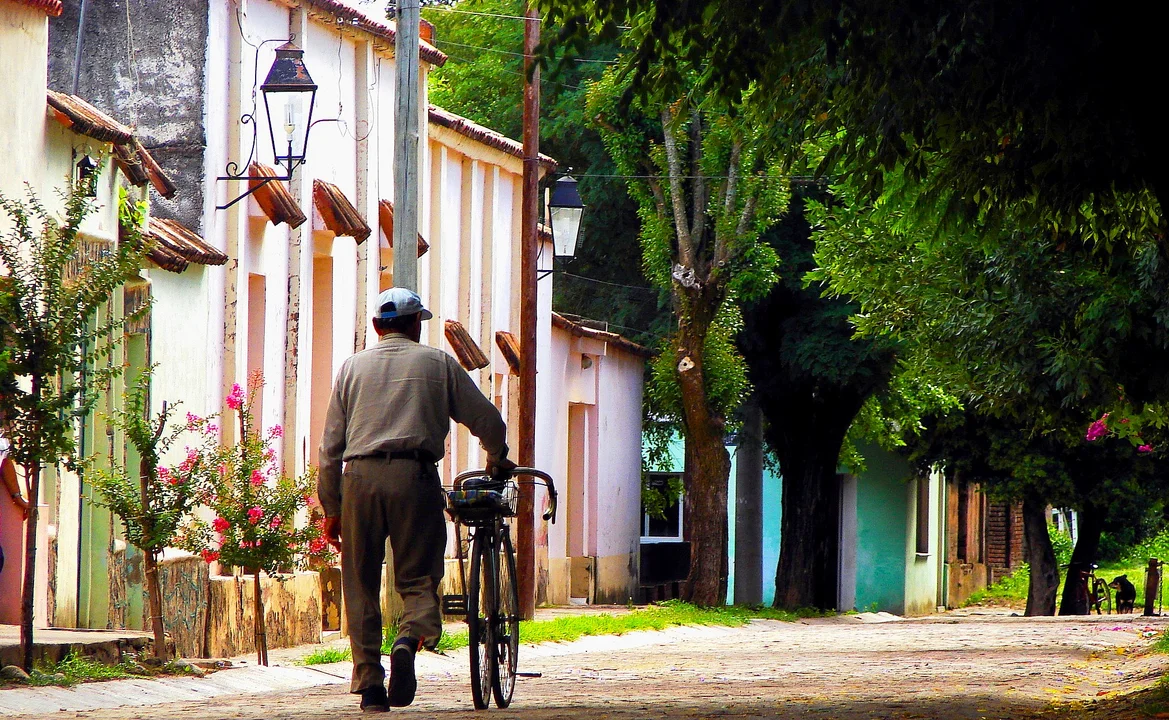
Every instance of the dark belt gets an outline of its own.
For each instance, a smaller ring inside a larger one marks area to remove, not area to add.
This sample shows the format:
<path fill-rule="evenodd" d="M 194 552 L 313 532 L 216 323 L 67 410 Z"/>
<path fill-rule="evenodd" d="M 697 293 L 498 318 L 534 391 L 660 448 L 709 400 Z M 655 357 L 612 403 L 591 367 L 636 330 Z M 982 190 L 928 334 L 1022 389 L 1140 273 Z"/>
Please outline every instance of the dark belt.
<path fill-rule="evenodd" d="M 360 456 L 354 459 L 370 459 L 393 460 L 404 459 L 413 460 L 430 464 L 436 464 L 438 459 L 431 452 L 419 449 L 413 450 L 404 450 L 376 452 Z"/>

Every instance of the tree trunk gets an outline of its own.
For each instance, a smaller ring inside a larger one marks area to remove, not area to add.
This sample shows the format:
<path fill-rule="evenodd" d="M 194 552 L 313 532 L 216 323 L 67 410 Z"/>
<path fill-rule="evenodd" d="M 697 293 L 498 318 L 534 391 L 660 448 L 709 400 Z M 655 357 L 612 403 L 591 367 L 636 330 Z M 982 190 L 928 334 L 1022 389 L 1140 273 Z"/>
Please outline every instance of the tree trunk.
<path fill-rule="evenodd" d="M 1059 581 L 1059 573 L 1048 529 L 1046 514 L 1046 504 L 1038 495 L 1028 494 L 1024 500 L 1022 512 L 1023 516 L 1025 553 L 1030 569 L 1030 576 L 1025 616 L 1051 616 L 1055 614 L 1057 593 Z"/>
<path fill-rule="evenodd" d="M 21 594 L 21 628 L 20 635 L 22 663 L 26 672 L 32 672 L 34 633 L 33 623 L 35 594 L 35 571 L 37 528 L 39 520 L 39 496 L 41 465 L 38 461 L 24 466 L 26 483 L 29 494 L 29 510 L 25 526 L 24 572 Z"/>
<path fill-rule="evenodd" d="M 1060 604 L 1059 615 L 1089 615 L 1088 599 L 1083 580 L 1086 576 L 1097 556 L 1101 534 L 1103 530 L 1104 514 L 1098 507 L 1090 503 L 1085 503 L 1078 513 L 1078 528 L 1077 539 L 1072 555 Z"/>
<path fill-rule="evenodd" d="M 692 471 L 688 474 L 685 494 L 688 511 L 691 551 L 691 565 L 683 598 L 699 606 L 717 606 L 725 603 L 728 571 L 727 542 L 727 502 L 730 461 L 724 443 L 725 421 L 711 410 L 705 386 L 703 356 L 706 333 L 710 323 L 691 319 L 681 324 L 678 375 L 682 398 L 687 451 L 692 461 Z"/>
<path fill-rule="evenodd" d="M 158 575 L 157 555 L 155 551 L 145 551 L 144 556 L 144 563 L 148 600 L 154 639 L 154 648 L 155 656 L 165 663 L 169 658 L 169 651 L 166 644 L 165 632 L 161 604 L 161 590 Z"/>
<path fill-rule="evenodd" d="M 166 644 L 164 623 L 161 606 L 161 590 L 158 578 L 157 559 L 157 551 L 144 548 L 144 565 L 151 624 L 154 636 L 154 651 L 157 658 L 165 663 L 169 659 L 169 653 Z M 140 462 L 140 494 L 142 506 L 145 512 L 151 513 L 152 509 L 149 504 L 149 485 L 152 475 L 152 469 L 147 458 L 142 458 Z M 162 406 L 165 414 L 166 402 Z"/>
<path fill-rule="evenodd" d="M 781 550 L 777 567 L 774 606 L 791 610 L 813 607 L 826 610 L 835 609 L 838 604 L 839 505 L 837 501 L 839 453 L 849 426 L 868 394 L 867 390 L 853 391 L 847 388 L 831 390 L 794 382 L 764 396 L 763 411 L 768 421 L 767 439 L 778 457 L 783 480 L 782 493 Z"/>
<path fill-rule="evenodd" d="M 266 639 L 266 623 L 261 591 L 260 570 L 256 568 L 253 575 L 254 583 L 254 609 L 255 621 L 254 625 L 255 641 L 259 665 L 268 666 L 268 651 Z"/>

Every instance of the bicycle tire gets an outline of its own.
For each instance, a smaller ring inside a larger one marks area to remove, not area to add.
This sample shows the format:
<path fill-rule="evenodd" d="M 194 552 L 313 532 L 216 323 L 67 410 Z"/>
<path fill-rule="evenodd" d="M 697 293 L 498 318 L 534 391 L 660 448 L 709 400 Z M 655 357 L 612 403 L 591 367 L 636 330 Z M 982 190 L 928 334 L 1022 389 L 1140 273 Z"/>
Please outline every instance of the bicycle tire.
<path fill-rule="evenodd" d="M 1096 601 L 1097 614 L 1112 614 L 1111 592 L 1107 582 L 1103 579 L 1096 577 L 1093 589 Z M 1101 605 L 1105 606 L 1105 611 L 1101 612 Z"/>
<path fill-rule="evenodd" d="M 500 534 L 498 561 L 498 582 L 496 586 L 498 597 L 494 639 L 496 652 L 495 672 L 493 676 L 492 690 L 497 708 L 508 708 L 514 694 L 516 674 L 518 665 L 519 631 L 519 603 L 515 555 L 509 534 L 505 529 Z"/>
<path fill-rule="evenodd" d="M 495 634 L 492 621 L 494 591 L 493 533 L 487 528 L 480 528 L 475 534 L 472 552 L 470 582 L 468 588 L 468 606 L 467 611 L 472 698 L 476 709 L 487 709 L 491 696 L 493 679 L 495 675 Z"/>

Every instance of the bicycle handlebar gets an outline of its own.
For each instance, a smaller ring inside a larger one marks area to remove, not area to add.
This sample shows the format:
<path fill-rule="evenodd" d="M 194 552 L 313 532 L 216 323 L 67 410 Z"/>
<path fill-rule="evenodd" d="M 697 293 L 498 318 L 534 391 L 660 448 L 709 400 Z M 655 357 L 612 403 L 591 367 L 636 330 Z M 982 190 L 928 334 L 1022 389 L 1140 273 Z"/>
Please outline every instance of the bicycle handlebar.
<path fill-rule="evenodd" d="M 517 467 L 500 475 L 510 477 L 522 475 L 542 479 L 547 487 L 550 499 L 550 508 L 541 516 L 545 520 L 555 524 L 558 497 L 553 478 L 545 472 L 535 468 L 527 467 Z M 465 480 L 476 477 L 482 477 L 487 474 L 485 470 L 467 470 L 454 477 L 454 484 L 456 488 Z"/>

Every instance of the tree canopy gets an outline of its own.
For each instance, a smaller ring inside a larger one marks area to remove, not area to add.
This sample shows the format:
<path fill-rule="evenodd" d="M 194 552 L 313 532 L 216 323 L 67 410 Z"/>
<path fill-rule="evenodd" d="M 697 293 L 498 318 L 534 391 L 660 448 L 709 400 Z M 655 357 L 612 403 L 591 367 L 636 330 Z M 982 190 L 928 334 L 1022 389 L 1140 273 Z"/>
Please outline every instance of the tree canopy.
<path fill-rule="evenodd" d="M 680 85 L 687 68 L 702 68 L 697 92 L 713 91 L 735 101 L 759 89 L 765 93 L 776 143 L 797 156 L 807 139 L 830 139 L 819 170 L 828 173 L 846 168 L 863 176 L 862 191 L 871 196 L 879 195 L 886 171 L 896 168 L 914 180 L 931 179 L 933 191 L 953 190 L 947 212 L 964 218 L 1030 211 L 1033 224 L 1054 233 L 1079 232 L 1085 239 L 1110 247 L 1135 225 L 1144 236 L 1164 236 L 1163 206 L 1169 199 L 1169 142 L 1159 126 L 1156 95 L 1149 91 L 1147 68 L 1158 66 L 1156 23 L 1140 23 L 1110 7 L 1084 0 L 1019 3 L 1002 0 L 616 0 L 541 0 L 548 17 L 561 28 L 549 52 L 579 46 L 591 37 L 625 36 L 632 49 L 623 64 L 638 91 L 652 92 Z M 940 172 L 931 160 L 944 159 Z"/>

